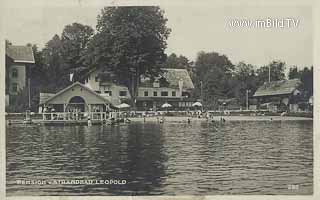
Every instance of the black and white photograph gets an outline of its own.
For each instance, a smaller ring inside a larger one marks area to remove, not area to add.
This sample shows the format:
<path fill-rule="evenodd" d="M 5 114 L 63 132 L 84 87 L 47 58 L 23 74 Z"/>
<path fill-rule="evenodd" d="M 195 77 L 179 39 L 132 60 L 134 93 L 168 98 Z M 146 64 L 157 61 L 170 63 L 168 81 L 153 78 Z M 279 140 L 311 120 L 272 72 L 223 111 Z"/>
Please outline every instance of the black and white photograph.
<path fill-rule="evenodd" d="M 206 1 L 174 1 L 163 3 L 126 3 L 114 1 L 99 1 L 77 0 L 64 1 L 8 0 L 3 3 L 4 62 L 3 75 L 5 111 L 4 134 L 0 136 L 5 138 L 5 194 L 7 198 L 29 196 L 127 196 L 134 198 L 141 196 L 191 196 L 195 199 L 204 196 L 226 195 L 313 196 L 315 191 L 314 184 L 314 76 L 313 71 L 314 31 L 313 6 L 309 1 L 297 5 L 286 2 L 282 4 L 225 4 Z"/>

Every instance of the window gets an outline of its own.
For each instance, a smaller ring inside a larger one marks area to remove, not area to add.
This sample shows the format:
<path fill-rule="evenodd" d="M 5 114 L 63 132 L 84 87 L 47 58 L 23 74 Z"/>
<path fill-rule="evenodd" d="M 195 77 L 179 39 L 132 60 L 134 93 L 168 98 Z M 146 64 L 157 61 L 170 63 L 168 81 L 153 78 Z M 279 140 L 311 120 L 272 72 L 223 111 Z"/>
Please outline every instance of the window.
<path fill-rule="evenodd" d="M 187 97 L 189 96 L 188 92 L 182 92 L 182 96 Z"/>
<path fill-rule="evenodd" d="M 105 94 L 108 94 L 108 96 L 112 96 L 112 91 L 104 91 Z"/>
<path fill-rule="evenodd" d="M 153 96 L 158 96 L 158 95 L 157 91 L 154 91 L 153 94 Z"/>
<path fill-rule="evenodd" d="M 96 92 L 96 93 L 100 94 L 102 92 L 98 90 L 94 92 Z"/>
<path fill-rule="evenodd" d="M 13 70 L 12 68 L 12 76 L 13 78 L 17 78 L 18 76 L 18 71 L 15 67 Z"/>
<path fill-rule="evenodd" d="M 168 92 L 166 91 L 162 91 L 161 94 L 161 96 L 168 96 Z"/>
<path fill-rule="evenodd" d="M 12 83 L 11 88 L 12 86 L 12 92 L 18 92 L 18 84 L 16 83 Z"/>
<path fill-rule="evenodd" d="M 119 96 L 127 96 L 127 91 L 119 91 Z"/>
<path fill-rule="evenodd" d="M 176 95 L 176 91 L 172 91 L 172 96 L 175 97 Z"/>
<path fill-rule="evenodd" d="M 148 91 L 144 91 L 144 96 L 148 96 Z"/>
<path fill-rule="evenodd" d="M 95 77 L 95 82 L 98 82 L 99 80 L 98 76 Z"/>

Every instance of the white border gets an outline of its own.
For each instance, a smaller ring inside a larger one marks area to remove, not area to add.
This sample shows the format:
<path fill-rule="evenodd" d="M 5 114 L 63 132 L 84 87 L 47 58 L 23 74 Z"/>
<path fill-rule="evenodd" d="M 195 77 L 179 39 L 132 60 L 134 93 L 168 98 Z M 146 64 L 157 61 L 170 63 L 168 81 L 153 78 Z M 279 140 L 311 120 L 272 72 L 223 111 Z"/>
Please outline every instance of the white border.
<path fill-rule="evenodd" d="M 0 98 L 0 118 L 1 122 L 0 141 L 0 145 L 1 149 L 0 153 L 1 157 L 0 168 L 2 173 L 0 175 L 1 180 L 0 185 L 0 190 L 1 194 L 0 199 L 20 199 L 41 200 L 46 199 L 53 200 L 57 199 L 61 200 L 82 199 L 91 199 L 98 200 L 103 199 L 120 200 L 139 199 L 143 200 L 156 199 L 162 200 L 185 199 L 183 200 L 192 199 L 269 199 L 288 199 L 293 200 L 316 199 L 320 199 L 319 193 L 320 189 L 319 184 L 319 173 L 320 169 L 319 160 L 319 150 L 320 146 L 318 133 L 319 127 L 318 123 L 319 121 L 319 93 L 317 92 L 319 85 L 317 78 L 320 74 L 319 73 L 320 54 L 319 39 L 320 34 L 319 21 L 320 16 L 319 9 L 320 2 L 316 0 L 309 0 L 305 1 L 301 0 L 233 0 L 226 1 L 220 0 L 170 0 L 88 0 L 53 0 L 49 1 L 45 0 L 29 0 L 31 6 L 40 6 L 46 4 L 59 7 L 73 6 L 81 2 L 82 6 L 88 6 L 95 5 L 108 6 L 125 5 L 129 6 L 138 5 L 158 5 L 166 6 L 170 5 L 175 6 L 184 5 L 195 6 L 204 5 L 213 6 L 217 5 L 234 6 L 244 5 L 253 6 L 289 6 L 313 6 L 313 16 L 314 32 L 313 36 L 314 46 L 313 56 L 314 62 L 314 95 L 315 99 L 314 114 L 314 194 L 311 196 L 267 195 L 269 196 L 263 195 L 236 195 L 198 196 L 152 196 L 144 197 L 140 196 L 136 197 L 118 197 L 112 196 L 108 197 L 104 196 L 95 197 L 83 196 L 46 196 L 40 197 L 32 196 L 28 197 L 24 196 L 14 197 L 5 197 L 5 171 L 6 167 L 5 162 L 5 122 L 4 118 L 5 108 L 4 88 L 5 72 L 5 63 L 4 48 L 5 44 L 3 36 L 4 30 L 1 28 L 5 20 L 3 17 L 0 17 L 0 63 L 1 68 L 0 75 L 2 83 L 0 89 L 3 98 Z M 4 11 L 6 6 L 5 2 L 11 0 L 0 0 L 0 16 Z"/>

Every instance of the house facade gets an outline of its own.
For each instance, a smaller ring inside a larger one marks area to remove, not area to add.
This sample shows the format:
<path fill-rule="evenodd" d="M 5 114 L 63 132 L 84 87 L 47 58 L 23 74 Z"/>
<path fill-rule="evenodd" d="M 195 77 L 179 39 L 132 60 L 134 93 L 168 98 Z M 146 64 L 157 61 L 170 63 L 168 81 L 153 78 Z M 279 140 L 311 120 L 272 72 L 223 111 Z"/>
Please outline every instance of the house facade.
<path fill-rule="evenodd" d="M 194 86 L 190 76 L 186 69 L 181 69 L 165 68 L 162 76 L 158 77 L 152 82 L 147 78 L 141 78 L 141 83 L 139 84 L 138 91 L 137 102 L 136 102 L 138 110 L 159 110 L 164 103 L 168 103 L 172 105 L 173 109 L 177 110 L 191 108 L 193 103 L 197 100 L 191 98 L 191 93 L 194 88 Z"/>
<path fill-rule="evenodd" d="M 301 81 L 298 79 L 293 79 L 289 80 L 275 81 L 266 83 L 257 89 L 257 90 L 253 96 L 253 98 L 257 99 L 257 109 L 266 109 L 273 112 L 279 112 L 286 111 L 295 112 L 299 110 L 298 104 L 301 99 L 301 92 L 298 87 L 301 85 Z"/>
<path fill-rule="evenodd" d="M 10 45 L 6 46 L 6 103 L 9 104 L 10 102 L 10 98 L 15 96 L 28 85 L 28 79 L 30 76 L 30 68 L 35 62 L 33 52 L 31 47 L 25 46 L 19 46 Z"/>
<path fill-rule="evenodd" d="M 109 73 L 105 73 L 98 69 L 99 70 L 93 70 L 91 71 L 85 76 L 84 85 L 92 90 L 110 102 L 115 106 L 121 104 L 122 102 L 126 102 L 130 101 L 131 97 L 130 93 L 127 87 L 118 83 L 118 81 Z"/>

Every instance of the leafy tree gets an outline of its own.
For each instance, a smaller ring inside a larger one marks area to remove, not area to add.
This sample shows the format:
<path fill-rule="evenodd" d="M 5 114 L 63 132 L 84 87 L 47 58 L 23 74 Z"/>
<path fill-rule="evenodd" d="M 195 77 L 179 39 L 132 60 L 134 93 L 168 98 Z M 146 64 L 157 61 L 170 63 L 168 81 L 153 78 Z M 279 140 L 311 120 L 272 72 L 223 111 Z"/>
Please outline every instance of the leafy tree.
<path fill-rule="evenodd" d="M 309 70 L 309 68 L 305 67 L 301 72 L 301 78 L 302 84 L 304 91 L 308 92 L 307 93 L 306 95 L 309 97 L 313 95 L 313 68 L 312 66 Z"/>
<path fill-rule="evenodd" d="M 268 82 L 269 80 L 269 68 L 270 70 L 270 81 L 275 81 L 284 80 L 285 78 L 285 62 L 279 61 L 273 61 L 267 65 L 262 67 L 257 70 L 257 73 L 259 81 L 259 85 L 261 85 L 265 82 Z"/>
<path fill-rule="evenodd" d="M 82 58 L 84 54 L 90 40 L 94 33 L 94 30 L 90 26 L 84 25 L 77 23 L 73 23 L 73 24 L 65 26 L 61 36 L 61 52 L 62 62 L 63 68 L 71 73 L 74 73 L 74 80 L 79 80 L 79 75 L 81 71 L 87 69 L 87 66 L 82 62 L 84 62 Z"/>
<path fill-rule="evenodd" d="M 158 7 L 106 7 L 102 9 L 101 13 L 98 17 L 96 29 L 97 33 L 93 38 L 88 47 L 86 59 L 86 64 L 97 68 L 101 68 L 105 71 L 111 71 L 117 75 L 119 80 L 129 88 L 134 99 L 135 99 L 140 75 L 144 75 L 152 78 L 162 72 L 160 66 L 166 59 L 166 55 L 164 51 L 167 45 L 166 41 L 169 35 L 170 29 L 166 27 L 167 20 L 164 16 L 164 12 Z"/>
<path fill-rule="evenodd" d="M 201 97 L 200 90 L 201 92 L 201 82 L 203 87 L 203 99 L 206 104 L 211 104 L 215 105 L 218 98 L 230 97 L 232 96 L 230 88 L 231 86 L 230 78 L 232 77 L 232 73 L 234 69 L 234 65 L 231 62 L 225 55 L 221 55 L 215 52 L 205 53 L 207 52 L 200 52 L 197 57 L 195 64 L 195 76 L 194 81 L 196 89 L 196 96 Z"/>
<path fill-rule="evenodd" d="M 44 64 L 43 69 L 45 71 L 46 84 L 45 90 L 52 92 L 55 92 L 65 87 L 70 84 L 69 80 L 68 69 L 62 68 L 64 67 L 63 62 L 61 55 L 61 49 L 62 43 L 60 37 L 56 35 L 49 41 L 48 41 L 45 47 L 42 51 Z"/>
<path fill-rule="evenodd" d="M 164 67 L 167 68 L 173 68 L 184 69 L 191 70 L 192 64 L 192 62 L 188 60 L 188 58 L 182 55 L 178 56 L 174 53 L 171 53 L 167 58 L 166 62 L 164 63 Z"/>
<path fill-rule="evenodd" d="M 290 68 L 289 71 L 288 77 L 289 79 L 293 79 L 300 78 L 300 74 L 298 70 L 297 66 L 294 66 Z"/>
<path fill-rule="evenodd" d="M 303 95 L 307 98 L 308 98 L 313 95 L 313 67 L 310 68 L 306 67 L 304 69 L 300 70 L 295 66 L 291 68 L 290 67 L 289 73 L 288 75 L 289 79 L 295 79 L 297 78 L 301 80 L 302 84 L 300 89 L 303 91 Z"/>
<path fill-rule="evenodd" d="M 240 62 L 239 64 L 235 66 L 235 70 L 234 74 L 232 78 L 232 82 L 233 88 L 232 86 L 233 93 L 234 95 L 243 106 L 246 105 L 246 94 L 248 89 L 248 95 L 251 96 L 256 90 L 258 86 L 257 83 L 258 83 L 258 79 L 255 73 L 254 66 L 250 64 L 247 64 L 243 62 Z"/>

